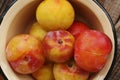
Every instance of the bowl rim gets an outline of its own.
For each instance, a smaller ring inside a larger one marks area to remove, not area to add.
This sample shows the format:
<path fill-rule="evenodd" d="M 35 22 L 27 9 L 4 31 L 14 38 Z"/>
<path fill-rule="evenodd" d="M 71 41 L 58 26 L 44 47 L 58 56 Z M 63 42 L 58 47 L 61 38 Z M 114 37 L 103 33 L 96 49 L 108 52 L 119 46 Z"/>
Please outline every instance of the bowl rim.
<path fill-rule="evenodd" d="M 97 0 L 93 0 L 93 2 L 95 2 L 98 6 L 98 7 L 102 9 L 103 13 L 104 12 L 108 19 L 111 25 L 114 39 L 114 47 L 115 45 L 114 56 L 112 62 L 112 63 L 109 70 L 108 70 L 107 74 L 104 79 L 106 79 L 104 80 L 108 79 L 111 74 L 112 71 L 116 61 L 115 57 L 116 59 L 117 53 L 116 54 L 117 50 L 117 40 L 116 31 L 112 20 L 109 14 L 106 10 L 102 5 L 103 4 L 100 4 Z M 14 5 L 15 2 L 19 0 L 15 0 L 9 5 L 11 6 L 7 6 L 9 7 L 5 10 L 5 12 L 2 17 L 4 17 L 7 12 L 12 5 Z"/>
<path fill-rule="evenodd" d="M 115 27 L 113 22 L 112 19 L 107 11 L 103 6 L 101 6 L 103 5 L 96 0 L 92 0 L 100 7 L 107 17 L 111 25 L 114 39 L 115 44 L 114 42 L 114 45 L 115 47 L 113 60 L 109 70 L 105 78 L 103 79 L 107 80 L 111 74 L 113 69 L 116 62 L 116 59 L 115 59 L 117 55 L 117 37 Z"/>
<path fill-rule="evenodd" d="M 0 26 L 2 22 L 4 17 L 9 9 L 10 9 L 11 6 L 15 4 L 14 3 L 18 0 L 14 0 L 9 4 L 8 4 L 3 12 L 0 17 Z"/>

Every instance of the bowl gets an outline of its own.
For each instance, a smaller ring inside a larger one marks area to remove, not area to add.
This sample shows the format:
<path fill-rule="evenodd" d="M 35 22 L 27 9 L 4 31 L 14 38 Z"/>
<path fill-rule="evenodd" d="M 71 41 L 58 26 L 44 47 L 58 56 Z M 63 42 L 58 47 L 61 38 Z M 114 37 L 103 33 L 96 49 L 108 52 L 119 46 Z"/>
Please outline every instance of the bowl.
<path fill-rule="evenodd" d="M 17 73 L 13 71 L 8 62 L 6 58 L 6 54 L 5 52 L 6 46 L 10 39 L 16 35 L 23 33 L 27 33 L 27 31 L 32 22 L 35 20 L 35 15 L 36 9 L 39 4 L 43 0 L 17 0 L 10 8 L 7 12 L 2 21 L 0 28 L 0 62 L 1 68 L 6 76 L 9 80 L 35 80 L 29 75 L 22 75 Z M 92 29 L 95 29 L 103 32 L 111 39 L 113 47 L 112 48 L 111 54 L 109 56 L 107 62 L 104 67 L 101 71 L 95 74 L 90 77 L 90 80 L 104 80 L 109 74 L 112 69 L 112 67 L 114 64 L 114 60 L 116 48 L 116 39 L 115 30 L 111 20 L 108 14 L 105 10 L 97 1 L 91 0 L 69 0 L 72 5 L 73 5 L 75 12 L 75 19 L 80 21 L 84 22 L 90 26 L 91 26 Z"/>

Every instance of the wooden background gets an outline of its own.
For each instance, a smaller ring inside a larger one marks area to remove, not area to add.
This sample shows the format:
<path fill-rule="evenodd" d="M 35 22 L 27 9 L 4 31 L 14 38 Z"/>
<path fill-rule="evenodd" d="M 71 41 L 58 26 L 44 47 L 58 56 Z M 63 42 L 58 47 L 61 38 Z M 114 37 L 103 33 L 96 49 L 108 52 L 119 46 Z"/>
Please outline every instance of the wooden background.
<path fill-rule="evenodd" d="M 117 38 L 117 55 L 115 59 L 116 59 L 116 62 L 112 71 L 112 72 L 109 77 L 108 80 L 120 80 L 120 34 L 119 36 L 120 32 L 120 0 L 96 0 L 102 4 L 109 14 L 114 24 L 116 30 Z M 15 1 L 13 0 L 0 0 L 0 16 L 4 14 L 4 12 L 12 1 Z M 0 80 L 2 80 L 1 77 Z"/>
<path fill-rule="evenodd" d="M 115 26 L 117 37 L 117 55 L 115 59 L 116 59 L 116 63 L 115 64 L 111 74 L 109 78 L 107 79 L 110 80 L 120 80 L 120 0 L 99 0 L 100 2 L 105 8 L 108 12 L 112 19 Z"/>

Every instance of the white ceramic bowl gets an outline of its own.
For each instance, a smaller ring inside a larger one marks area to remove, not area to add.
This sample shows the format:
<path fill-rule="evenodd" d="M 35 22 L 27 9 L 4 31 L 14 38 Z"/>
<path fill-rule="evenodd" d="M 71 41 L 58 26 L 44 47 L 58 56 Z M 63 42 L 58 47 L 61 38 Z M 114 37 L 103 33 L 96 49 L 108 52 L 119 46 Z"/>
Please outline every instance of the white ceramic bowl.
<path fill-rule="evenodd" d="M 4 17 L 0 27 L 0 64 L 3 71 L 6 76 L 9 80 L 33 80 L 33 78 L 31 76 L 27 75 L 21 75 L 14 72 L 10 66 L 6 59 L 6 54 L 5 52 L 6 46 L 9 40 L 14 36 L 18 34 L 25 33 L 26 31 L 26 30 L 32 21 L 33 19 L 34 21 L 35 17 L 36 8 L 38 5 L 42 0 L 17 0 L 11 7 L 8 11 Z M 75 10 L 76 16 L 75 18 L 78 20 L 82 21 L 91 26 L 91 28 L 99 30 L 103 32 L 107 35 L 109 36 L 109 37 L 112 41 L 113 46 L 112 49 L 111 54 L 110 54 L 107 62 L 103 69 L 98 73 L 97 73 L 90 78 L 90 80 L 101 80 L 105 79 L 105 78 L 110 70 L 112 64 L 114 59 L 115 51 L 116 42 L 114 30 L 114 26 L 113 26 L 109 17 L 105 10 L 105 9 L 101 8 L 103 7 L 95 1 L 91 0 L 69 0 L 73 6 Z"/>

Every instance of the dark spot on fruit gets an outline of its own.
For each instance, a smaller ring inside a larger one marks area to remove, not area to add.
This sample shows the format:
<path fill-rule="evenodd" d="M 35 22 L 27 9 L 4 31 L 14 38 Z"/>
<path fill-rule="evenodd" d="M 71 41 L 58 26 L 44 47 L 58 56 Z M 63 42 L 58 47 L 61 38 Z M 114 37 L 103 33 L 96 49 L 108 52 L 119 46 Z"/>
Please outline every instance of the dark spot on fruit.
<path fill-rule="evenodd" d="M 60 38 L 58 41 L 59 44 L 62 44 L 63 42 Z"/>
<path fill-rule="evenodd" d="M 71 68 L 74 64 L 73 62 L 69 62 L 68 61 L 67 66 Z"/>
<path fill-rule="evenodd" d="M 29 60 L 27 56 L 25 56 L 24 59 L 24 61 L 28 62 Z"/>

